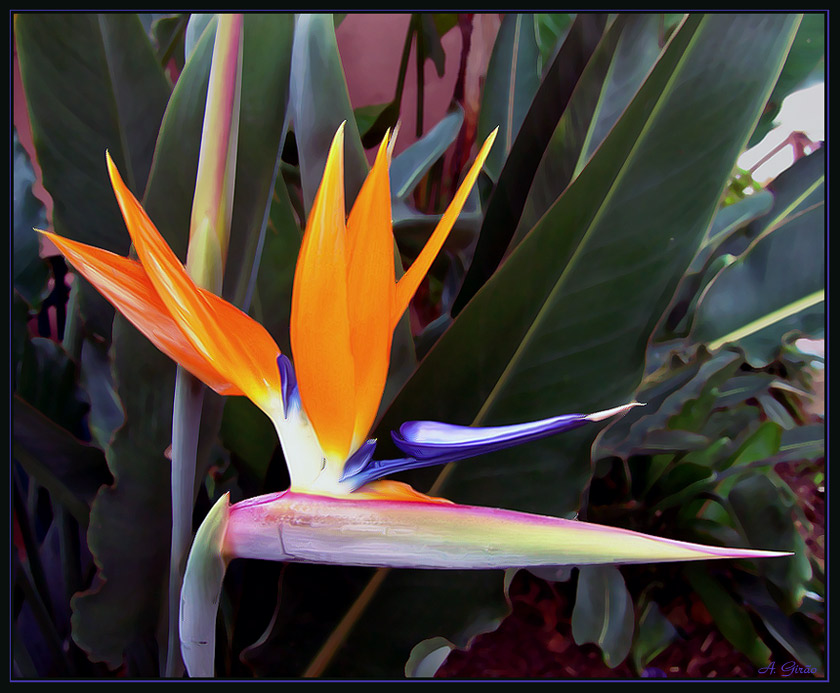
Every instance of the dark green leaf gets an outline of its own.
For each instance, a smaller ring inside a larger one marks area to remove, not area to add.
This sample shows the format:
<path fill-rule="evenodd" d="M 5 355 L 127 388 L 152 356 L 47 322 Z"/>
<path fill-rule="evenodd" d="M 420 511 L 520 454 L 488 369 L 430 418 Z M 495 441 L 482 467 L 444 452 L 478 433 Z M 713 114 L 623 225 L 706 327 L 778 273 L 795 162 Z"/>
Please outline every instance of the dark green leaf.
<path fill-rule="evenodd" d="M 613 455 L 626 459 L 642 446 L 648 432 L 666 427 L 670 419 L 684 410 L 688 402 L 701 397 L 706 390 L 710 390 L 725 379 L 740 366 L 742 360 L 735 352 L 722 352 L 710 358 L 706 355 L 698 358 L 687 364 L 671 367 L 659 374 L 652 374 L 639 389 L 637 399 L 646 405 L 631 410 L 621 418 L 609 423 L 596 440 L 593 458 L 598 459 Z"/>
<path fill-rule="evenodd" d="M 78 370 L 76 365 L 64 351 L 58 343 L 46 338 L 34 337 L 27 341 L 24 345 L 20 364 L 15 364 L 17 369 L 15 393 L 57 424 L 81 439 L 88 439 L 87 428 L 84 419 L 89 407 L 83 392 L 78 386 Z"/>
<path fill-rule="evenodd" d="M 351 105 L 335 37 L 335 32 L 331 16 L 323 14 L 299 15 L 296 24 L 290 83 L 290 105 L 300 163 L 301 179 L 305 208 L 308 213 L 321 180 L 330 144 L 340 124 L 345 120 L 345 191 L 348 211 L 369 170 Z"/>
<path fill-rule="evenodd" d="M 548 66 L 555 53 L 559 48 L 573 21 L 574 15 L 566 13 L 539 13 L 535 15 L 536 37 L 540 52 L 540 66 Z"/>
<path fill-rule="evenodd" d="M 636 98 L 580 176 L 435 345 L 387 415 L 379 433 L 396 428 L 401 421 L 421 418 L 475 424 L 511 423 L 574 411 L 589 412 L 631 400 L 641 375 L 646 341 L 706 229 L 726 178 L 777 70 L 794 23 L 789 17 L 712 15 L 697 17 L 683 25 Z M 461 501 L 487 503 L 556 514 L 574 510 L 587 473 L 584 464 L 596 427 L 588 427 L 547 441 L 450 467 L 444 489 Z M 724 84 L 729 78 L 748 81 L 736 125 L 729 110 L 709 105 L 729 102 L 733 92 Z M 747 40 L 765 41 L 776 57 L 775 67 L 738 49 Z M 688 162 L 709 172 L 698 179 L 676 175 Z M 681 158 L 673 158 L 674 137 L 680 137 Z M 419 473 L 412 478 L 422 487 L 430 475 Z M 548 491 L 542 501 L 534 491 L 537 486 Z M 718 60 L 729 66 L 723 80 Z M 558 473 L 566 480 L 558 489 Z"/>
<path fill-rule="evenodd" d="M 606 21 L 606 16 L 585 14 L 577 17 L 566 39 L 542 81 L 524 120 L 489 201 L 473 259 L 461 290 L 452 309 L 453 315 L 458 314 L 499 265 L 517 225 L 537 167 L 581 74 L 601 37 Z"/>
<path fill-rule="evenodd" d="M 289 81 L 294 24 L 294 17 L 288 14 L 246 15 L 244 25 L 242 88 L 234 202 L 229 249 L 226 266 L 224 296 L 238 306 L 247 308 L 247 300 L 256 280 L 259 259 L 258 254 L 263 243 L 274 193 L 277 165 L 288 119 Z"/>
<path fill-rule="evenodd" d="M 268 224 L 266 229 L 253 298 L 251 311 L 254 316 L 272 335 L 283 353 L 290 354 L 289 326 L 292 288 L 296 261 L 302 234 L 292 209 L 287 188 L 282 176 L 277 178 Z"/>
<path fill-rule="evenodd" d="M 819 671 L 824 671 L 824 661 L 818 650 L 818 643 L 809 632 L 801 613 L 787 614 L 773 598 L 765 585 L 757 580 L 746 578 L 739 580 L 739 590 L 746 604 L 758 614 L 768 631 L 795 659 L 800 666 L 813 668 Z"/>
<path fill-rule="evenodd" d="M 771 651 L 760 638 L 743 606 L 735 600 L 728 589 L 709 573 L 705 566 L 691 564 L 683 568 L 683 572 L 694 590 L 699 595 L 721 633 L 727 640 L 750 659 L 756 667 L 765 666 L 771 657 Z"/>
<path fill-rule="evenodd" d="M 816 460 L 825 455 L 825 424 L 813 424 L 812 425 L 800 426 L 783 432 L 779 449 L 779 453 L 783 454 L 786 460 L 793 461 L 806 460 Z"/>
<path fill-rule="evenodd" d="M 735 343 L 742 347 L 751 365 L 765 366 L 777 355 L 784 333 L 797 329 L 816 337 L 821 336 L 824 311 L 825 273 L 825 233 L 824 170 L 810 164 L 823 162 L 823 154 L 819 149 L 779 184 L 787 183 L 767 219 L 768 226 L 739 258 L 720 272 L 709 285 L 698 303 L 691 335 L 695 340 L 708 343 L 714 349 L 725 343 Z M 797 187 L 799 195 L 790 195 L 790 187 Z"/>
<path fill-rule="evenodd" d="M 410 194 L 436 161 L 442 156 L 458 135 L 464 119 L 463 109 L 459 109 L 449 113 L 422 137 L 393 159 L 390 171 L 391 193 L 393 198 L 403 200 Z"/>
<path fill-rule="evenodd" d="M 235 454 L 240 464 L 240 473 L 248 473 L 256 483 L 255 487 L 261 488 L 274 452 L 278 444 L 277 435 L 273 426 L 266 416 L 247 399 L 243 397 L 231 397 L 226 399 L 220 433 L 221 440 L 226 449 Z"/>
<path fill-rule="evenodd" d="M 769 580 L 783 590 L 787 600 L 786 608 L 796 608 L 801 602 L 812 574 L 806 545 L 795 525 L 792 515 L 792 502 L 782 493 L 779 485 L 784 483 L 775 476 L 754 475 L 739 481 L 729 493 L 729 500 L 738 522 L 742 528 L 749 545 L 757 548 L 795 552 L 793 556 L 772 559 L 761 564 L 762 570 Z"/>
<path fill-rule="evenodd" d="M 658 605 L 654 602 L 648 602 L 639 618 L 638 633 L 633 642 L 632 655 L 635 670 L 640 673 L 645 667 L 671 644 L 679 638 L 679 634 L 674 626 L 662 613 Z"/>
<path fill-rule="evenodd" d="M 593 643 L 599 646 L 603 653 L 605 663 L 612 668 L 618 666 L 626 657 L 630 650 L 633 639 L 635 620 L 632 600 L 618 567 L 606 565 L 604 566 L 582 566 L 579 573 L 575 603 L 571 621 L 573 638 L 577 644 Z"/>
<path fill-rule="evenodd" d="M 107 349 L 91 340 L 86 340 L 81 347 L 80 370 L 80 383 L 90 399 L 90 412 L 88 418 L 88 423 L 93 440 L 103 449 L 107 449 L 113 434 L 125 419 L 121 403 L 113 382 L 112 362 Z"/>
<path fill-rule="evenodd" d="M 48 490 L 73 513 L 82 525 L 87 525 L 88 508 L 100 486 L 111 481 L 102 450 L 81 441 L 19 397 L 15 394 L 13 410 L 15 455 L 29 475 Z"/>
<path fill-rule="evenodd" d="M 478 123 L 477 140 L 482 141 L 498 126 L 499 133 L 484 165 L 485 170 L 494 181 L 498 181 L 501 170 L 539 86 L 539 50 L 536 40 L 534 14 L 506 14 L 503 18 L 492 52 L 483 89 L 483 94 Z"/>
<path fill-rule="evenodd" d="M 511 245 L 521 240 L 578 174 L 614 125 L 645 79 L 660 53 L 658 37 L 659 17 L 654 14 L 637 15 L 622 14 L 610 25 L 585 68 L 564 112 L 557 125 L 539 164 Z"/>

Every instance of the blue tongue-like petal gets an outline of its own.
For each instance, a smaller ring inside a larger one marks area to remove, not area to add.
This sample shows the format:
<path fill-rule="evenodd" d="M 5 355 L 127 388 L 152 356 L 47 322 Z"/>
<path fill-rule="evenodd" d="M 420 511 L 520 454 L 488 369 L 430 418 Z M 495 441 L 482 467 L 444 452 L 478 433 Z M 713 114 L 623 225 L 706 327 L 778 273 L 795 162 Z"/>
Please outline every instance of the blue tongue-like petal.
<path fill-rule="evenodd" d="M 582 426 L 590 420 L 585 414 L 570 414 L 537 421 L 514 425 L 490 427 L 479 427 L 461 426 L 429 421 L 408 421 L 400 427 L 399 432 L 392 432 L 392 437 L 399 448 L 416 459 L 431 464 L 441 464 L 514 446 Z"/>
<path fill-rule="evenodd" d="M 368 482 L 396 472 L 448 463 L 491 452 L 578 428 L 589 422 L 599 422 L 640 404 L 636 402 L 591 414 L 568 414 L 520 424 L 490 427 L 476 427 L 455 425 L 429 421 L 412 421 L 404 423 L 398 431 L 391 434 L 396 445 L 410 457 L 391 460 L 372 460 L 376 440 L 369 440 L 347 461 L 341 481 L 351 481 L 354 489 Z"/>

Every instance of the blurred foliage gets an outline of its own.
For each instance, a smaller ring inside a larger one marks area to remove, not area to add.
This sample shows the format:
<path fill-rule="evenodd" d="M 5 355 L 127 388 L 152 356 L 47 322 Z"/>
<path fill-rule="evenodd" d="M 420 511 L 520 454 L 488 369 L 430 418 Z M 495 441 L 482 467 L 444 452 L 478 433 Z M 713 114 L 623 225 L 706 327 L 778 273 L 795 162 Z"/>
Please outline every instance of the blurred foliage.
<path fill-rule="evenodd" d="M 824 336 L 825 156 L 819 148 L 761 190 L 746 171 L 732 174 L 738 155 L 765 132 L 783 99 L 824 65 L 824 15 L 534 15 L 504 15 L 484 82 L 477 136 L 499 125 L 503 135 L 434 268 L 400 327 L 377 435 L 387 448 L 390 429 L 413 417 L 479 424 L 517 422 L 569 411 L 594 411 L 635 399 L 645 403 L 619 420 L 476 460 L 410 473 L 406 480 L 460 501 L 585 519 L 684 540 L 794 552 L 774 561 L 727 561 L 681 567 L 579 568 L 572 628 L 575 641 L 597 643 L 610 667 L 629 657 L 638 672 L 680 636 L 665 615 L 661 575 L 702 599 L 722 635 L 759 666 L 773 655 L 824 671 L 825 543 L 791 477 L 823 483 L 824 421 L 810 412 L 815 359 L 796 348 L 797 336 Z M 174 368 L 79 278 L 69 285 L 63 260 L 41 258 L 33 228 L 49 223 L 32 190 L 37 177 L 15 135 L 12 323 L 13 447 L 13 676 L 22 677 L 158 676 L 163 656 L 169 528 L 169 459 Z M 128 238 L 108 184 L 103 154 L 107 148 L 171 246 L 183 256 L 215 21 L 209 15 L 20 14 L 14 20 L 14 37 L 42 181 L 53 199 L 55 232 L 125 254 Z M 419 73 L 428 61 L 442 74 L 444 33 L 470 26 L 470 15 L 412 13 L 392 102 L 352 109 L 334 33 L 341 16 L 247 15 L 236 200 L 225 296 L 257 317 L 287 352 L 289 300 L 297 248 L 333 132 L 346 119 L 347 196 L 352 200 L 368 170 L 365 154 L 399 118 L 410 47 L 414 46 Z M 448 651 L 497 626 L 507 612 L 506 578 L 498 572 L 392 570 L 236 562 L 227 573 L 218 623 L 216 667 L 219 676 L 430 676 Z M 264 416 L 246 400 L 211 401 L 202 427 L 195 525 L 224 491 L 235 501 L 289 484 L 282 454 Z M 468 146 L 462 93 L 441 123 L 424 123 L 423 79 L 416 94 L 418 141 L 394 159 L 391 173 L 396 250 L 408 263 L 434 228 L 446 194 L 443 159 Z"/>

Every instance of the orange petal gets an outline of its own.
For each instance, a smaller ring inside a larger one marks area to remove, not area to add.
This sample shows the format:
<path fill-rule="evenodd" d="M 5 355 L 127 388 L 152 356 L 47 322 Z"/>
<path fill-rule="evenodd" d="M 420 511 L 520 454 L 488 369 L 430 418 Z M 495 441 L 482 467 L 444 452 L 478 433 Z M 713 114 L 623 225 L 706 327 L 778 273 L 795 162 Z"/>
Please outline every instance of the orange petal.
<path fill-rule="evenodd" d="M 365 440 L 376 416 L 387 378 L 393 330 L 390 320 L 395 277 L 389 170 L 388 134 L 382 142 L 374 164 L 354 204 L 347 223 L 347 294 L 351 349 L 355 368 L 355 424 L 353 449 Z"/>
<path fill-rule="evenodd" d="M 70 240 L 45 231 L 39 232 L 50 239 L 62 253 L 82 275 L 160 350 L 221 395 L 242 395 L 241 391 L 219 374 L 203 356 L 199 354 L 185 337 L 169 314 L 140 263 L 114 254 L 107 251 Z"/>
<path fill-rule="evenodd" d="M 377 480 L 362 486 L 351 494 L 351 499 L 406 501 L 445 504 L 454 504 L 450 500 L 440 497 L 432 497 L 417 491 L 408 484 L 393 480 Z"/>
<path fill-rule="evenodd" d="M 394 328 L 407 308 L 410 301 L 443 245 L 468 196 L 493 143 L 498 129 L 497 127 L 485 141 L 474 162 L 434 231 L 416 259 L 397 284 L 391 319 Z"/>
<path fill-rule="evenodd" d="M 343 153 L 343 124 L 333 139 L 321 183 L 311 210 L 297 260 L 293 289 L 290 323 L 290 336 L 298 387 L 303 406 L 329 462 L 340 468 L 350 451 L 354 428 L 355 380 L 347 306 Z"/>
<path fill-rule="evenodd" d="M 175 323 L 196 351 L 219 373 L 264 410 L 270 409 L 279 396 L 280 383 L 276 360 L 280 352 L 273 340 L 263 327 L 224 301 L 210 299 L 211 294 L 201 291 L 190 278 L 180 261 L 161 236 L 137 200 L 123 182 L 111 158 L 107 156 L 108 169 L 114 191 L 139 258 L 153 287 Z"/>

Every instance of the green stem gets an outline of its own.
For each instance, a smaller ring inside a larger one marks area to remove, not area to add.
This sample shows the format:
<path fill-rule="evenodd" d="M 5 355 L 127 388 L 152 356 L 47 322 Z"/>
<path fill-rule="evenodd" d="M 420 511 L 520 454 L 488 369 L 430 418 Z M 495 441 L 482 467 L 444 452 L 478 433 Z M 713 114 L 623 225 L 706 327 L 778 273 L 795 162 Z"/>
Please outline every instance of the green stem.
<path fill-rule="evenodd" d="M 177 370 L 173 413 L 171 461 L 172 521 L 172 534 L 170 558 L 169 591 L 169 636 L 165 674 L 168 678 L 183 676 L 184 668 L 181 656 L 178 629 L 181 587 L 183 579 L 185 562 L 192 538 L 192 520 L 198 439 L 205 387 L 196 378 L 179 366 Z"/>

